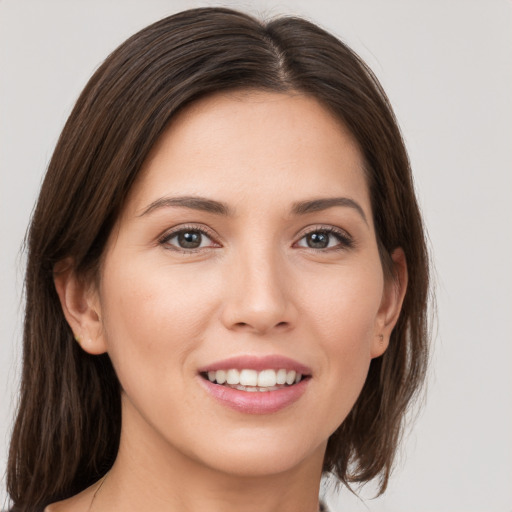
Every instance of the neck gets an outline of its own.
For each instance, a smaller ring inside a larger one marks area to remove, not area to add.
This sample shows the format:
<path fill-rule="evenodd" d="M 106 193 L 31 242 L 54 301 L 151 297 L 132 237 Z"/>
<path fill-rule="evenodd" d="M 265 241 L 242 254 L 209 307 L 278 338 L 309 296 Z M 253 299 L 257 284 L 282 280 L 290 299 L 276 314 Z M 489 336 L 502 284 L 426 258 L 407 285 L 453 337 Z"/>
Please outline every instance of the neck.
<path fill-rule="evenodd" d="M 267 471 L 254 474 L 249 469 L 243 474 L 234 474 L 211 467 L 172 446 L 164 440 L 148 436 L 141 436 L 140 425 L 133 429 L 124 425 L 117 459 L 97 495 L 91 512 L 111 510 L 137 511 L 142 510 L 173 512 L 197 512 L 201 511 L 218 512 L 316 512 L 318 508 L 318 498 L 325 445 L 313 449 L 309 457 L 294 466 L 278 472 Z"/>

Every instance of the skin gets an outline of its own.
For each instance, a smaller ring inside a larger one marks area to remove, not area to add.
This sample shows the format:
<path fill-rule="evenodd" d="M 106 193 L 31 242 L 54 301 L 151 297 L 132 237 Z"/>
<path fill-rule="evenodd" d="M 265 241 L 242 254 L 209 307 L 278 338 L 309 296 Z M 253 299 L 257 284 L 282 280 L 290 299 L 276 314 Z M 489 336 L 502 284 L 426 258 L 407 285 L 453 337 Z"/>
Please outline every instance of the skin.
<path fill-rule="evenodd" d="M 57 274 L 56 285 L 66 317 L 85 351 L 94 354 L 108 352 L 122 385 L 123 424 L 119 456 L 94 500 L 92 510 L 214 511 L 316 511 L 323 458 L 328 437 L 343 422 L 361 392 L 371 360 L 383 354 L 401 307 L 407 280 L 406 263 L 401 249 L 394 251 L 395 278 L 385 279 L 377 247 L 370 200 L 360 150 L 348 130 L 311 96 L 248 91 L 211 96 L 197 102 L 178 115 L 153 149 L 127 201 L 103 256 L 99 286 L 78 280 L 71 270 Z M 236 355 L 265 355 L 285 355 L 313 369 L 306 391 L 297 402 L 273 414 L 251 415 L 229 409 L 211 398 L 199 383 L 198 367 Z M 160 199 L 178 196 L 198 196 L 226 203 L 232 214 L 225 215 L 177 206 L 150 206 Z M 361 208 L 341 205 L 303 214 L 291 212 L 295 202 L 332 197 L 349 198 Z M 162 240 L 170 231 L 184 228 L 208 230 L 200 248 L 183 252 L 176 236 Z M 48 507 L 48 511 L 87 511 L 99 483 L 75 497 Z M 343 234 L 341 239 L 327 233 L 327 248 L 310 248 L 311 234 L 332 228 Z"/>

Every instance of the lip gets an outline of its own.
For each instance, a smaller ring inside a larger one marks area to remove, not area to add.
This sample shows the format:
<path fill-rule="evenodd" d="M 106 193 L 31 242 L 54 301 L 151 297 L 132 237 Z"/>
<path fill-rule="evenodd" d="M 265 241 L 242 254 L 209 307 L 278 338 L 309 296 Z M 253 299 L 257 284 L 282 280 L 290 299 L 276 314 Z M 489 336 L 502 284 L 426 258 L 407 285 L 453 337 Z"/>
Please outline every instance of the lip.
<path fill-rule="evenodd" d="M 287 371 L 294 370 L 299 374 L 311 376 L 312 369 L 290 358 L 279 355 L 258 356 L 250 355 L 241 355 L 214 362 L 198 369 L 198 373 L 206 373 L 210 371 L 236 369 L 252 369 L 258 371 L 262 371 L 268 369 L 286 369 Z"/>
<path fill-rule="evenodd" d="M 242 355 L 214 362 L 198 369 L 198 377 L 200 384 L 209 396 L 222 405 L 239 412 L 247 414 L 272 414 L 284 409 L 300 399 L 307 389 L 310 381 L 312 372 L 310 368 L 292 359 L 280 355 L 260 356 L 252 356 Z M 244 391 L 213 383 L 199 375 L 212 371 L 229 369 L 252 369 L 258 371 L 269 369 L 280 369 L 293 370 L 307 376 L 298 383 L 272 391 L 256 392 Z"/>
<path fill-rule="evenodd" d="M 200 383 L 209 395 L 221 404 L 236 411 L 247 414 L 270 414 L 275 413 L 289 406 L 298 400 L 304 394 L 311 379 L 307 378 L 302 380 L 296 384 L 272 391 L 257 392 L 247 392 L 221 385 L 215 384 L 198 375 Z"/>

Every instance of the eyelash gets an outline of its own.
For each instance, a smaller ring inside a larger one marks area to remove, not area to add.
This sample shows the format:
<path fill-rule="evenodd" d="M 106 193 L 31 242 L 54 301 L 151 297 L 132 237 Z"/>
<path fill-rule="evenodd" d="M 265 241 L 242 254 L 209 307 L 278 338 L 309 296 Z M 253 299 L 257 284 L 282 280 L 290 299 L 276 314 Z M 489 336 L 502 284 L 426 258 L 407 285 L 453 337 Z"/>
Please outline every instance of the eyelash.
<path fill-rule="evenodd" d="M 166 233 L 158 239 L 158 244 L 166 246 L 167 249 L 175 251 L 187 255 L 194 254 L 204 249 L 205 248 L 201 248 L 189 249 L 183 248 L 169 244 L 170 240 L 182 233 L 191 232 L 196 232 L 200 233 L 208 238 L 215 243 L 215 235 L 209 230 L 203 227 L 190 225 L 188 226 L 184 226 Z"/>
<path fill-rule="evenodd" d="M 309 235 L 315 233 L 326 233 L 337 238 L 339 245 L 329 248 L 321 248 L 301 247 L 299 248 L 320 252 L 335 252 L 350 249 L 354 247 L 354 241 L 350 235 L 345 231 L 331 226 L 323 226 L 319 225 L 314 227 L 301 235 L 299 239 L 294 245 Z M 182 233 L 191 232 L 195 232 L 205 236 L 210 239 L 213 243 L 217 243 L 215 240 L 215 235 L 207 228 L 190 225 L 181 227 L 178 229 L 166 233 L 158 239 L 158 243 L 169 249 L 186 255 L 195 254 L 205 249 L 209 249 L 213 247 L 195 248 L 191 248 L 187 249 L 172 245 L 168 242 Z"/>
<path fill-rule="evenodd" d="M 305 237 L 314 233 L 327 233 L 328 235 L 332 235 L 339 241 L 339 245 L 330 248 L 318 249 L 307 247 L 302 247 L 302 248 L 311 250 L 315 251 L 326 252 L 333 252 L 345 250 L 353 248 L 355 244 L 353 238 L 345 231 L 335 227 L 331 226 L 320 226 L 316 226 L 302 234 L 298 241 L 304 239 Z"/>

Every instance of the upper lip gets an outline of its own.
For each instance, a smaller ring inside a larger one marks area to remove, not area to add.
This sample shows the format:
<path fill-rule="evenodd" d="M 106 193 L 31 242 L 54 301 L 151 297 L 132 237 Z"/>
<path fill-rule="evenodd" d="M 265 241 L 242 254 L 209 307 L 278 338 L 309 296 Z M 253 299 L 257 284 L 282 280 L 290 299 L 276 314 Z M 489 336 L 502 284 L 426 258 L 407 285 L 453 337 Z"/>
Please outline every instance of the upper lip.
<path fill-rule="evenodd" d="M 235 369 L 252 369 L 258 371 L 262 371 L 268 369 L 280 369 L 293 370 L 303 375 L 311 375 L 311 368 L 288 357 L 279 355 L 269 355 L 263 356 L 245 355 L 231 357 L 220 361 L 213 362 L 198 369 L 199 373 L 205 373 L 211 371 Z"/>

